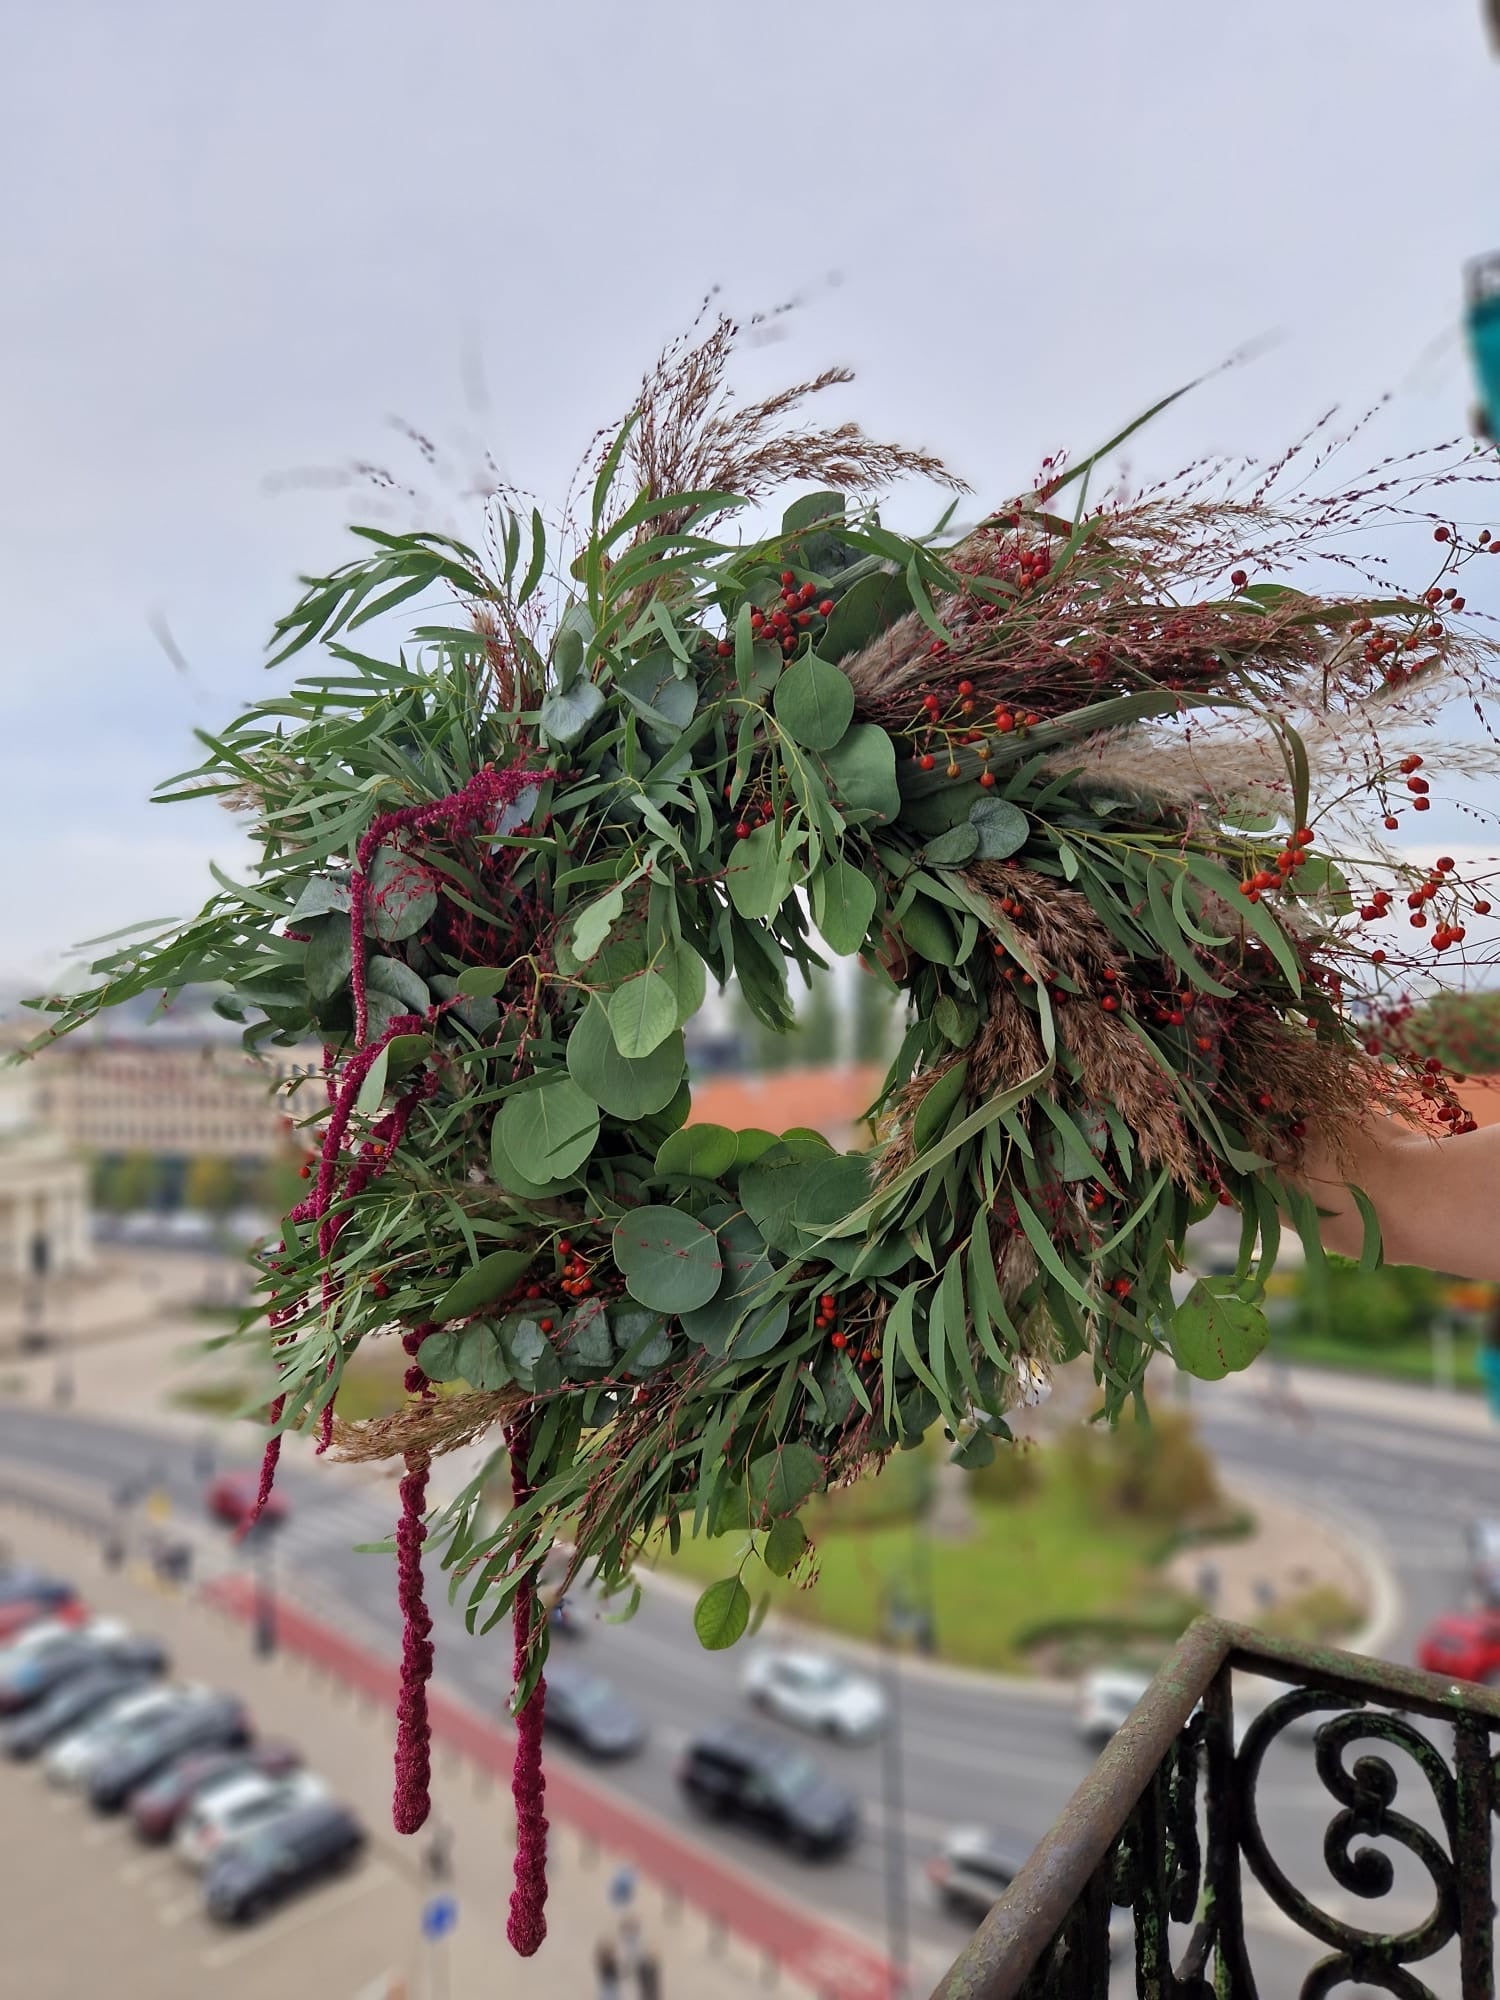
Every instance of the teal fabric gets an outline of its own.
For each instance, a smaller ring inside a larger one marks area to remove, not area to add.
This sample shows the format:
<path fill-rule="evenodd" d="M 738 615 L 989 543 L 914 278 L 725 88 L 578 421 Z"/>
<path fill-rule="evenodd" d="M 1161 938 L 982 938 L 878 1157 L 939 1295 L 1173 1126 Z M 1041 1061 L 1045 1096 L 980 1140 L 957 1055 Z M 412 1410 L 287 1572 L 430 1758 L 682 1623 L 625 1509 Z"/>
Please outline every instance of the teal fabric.
<path fill-rule="evenodd" d="M 1494 293 L 1471 304 L 1468 316 L 1468 333 L 1481 398 L 1487 417 L 1490 436 L 1500 438 L 1500 293 Z"/>
<path fill-rule="evenodd" d="M 1480 1371 L 1484 1380 L 1490 1406 L 1493 1413 L 1500 1417 L 1500 1350 L 1486 1344 L 1480 1347 L 1478 1357 Z"/>

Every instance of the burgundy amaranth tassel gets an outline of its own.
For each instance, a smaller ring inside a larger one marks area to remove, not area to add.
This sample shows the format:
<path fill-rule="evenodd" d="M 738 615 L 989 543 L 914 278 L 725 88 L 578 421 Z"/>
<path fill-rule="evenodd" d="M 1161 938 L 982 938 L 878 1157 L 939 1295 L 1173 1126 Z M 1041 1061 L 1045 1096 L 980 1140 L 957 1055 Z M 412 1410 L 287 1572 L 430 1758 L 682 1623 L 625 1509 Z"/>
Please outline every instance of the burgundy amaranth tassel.
<path fill-rule="evenodd" d="M 424 1450 L 405 1454 L 406 1473 L 400 1484 L 401 1515 L 397 1530 L 398 1597 L 404 1622 L 394 1770 L 393 1823 L 397 1833 L 414 1833 L 426 1822 L 430 1808 L 430 1731 L 427 1690 L 433 1667 L 432 1622 L 426 1606 L 420 1554 L 426 1537 L 424 1516 L 430 1457 Z M 435 1323 L 424 1323 L 403 1334 L 403 1348 L 413 1360 L 405 1376 L 408 1391 L 430 1396 L 430 1384 L 416 1357 L 425 1338 L 435 1330 Z"/>
<path fill-rule="evenodd" d="M 256 1498 L 252 1509 L 240 1531 L 242 1537 L 257 1524 L 270 1497 L 274 1482 L 282 1444 L 282 1433 L 273 1429 L 263 1452 Z M 269 1418 L 273 1427 L 279 1423 L 285 1407 L 285 1396 L 277 1395 L 269 1406 Z"/>
<path fill-rule="evenodd" d="M 380 816 L 369 827 L 358 843 L 350 884 L 350 926 L 353 951 L 351 977 L 356 1047 L 362 1047 L 369 1033 L 363 937 L 368 895 L 368 871 L 378 848 L 398 831 L 422 832 L 441 825 L 452 832 L 473 827 L 492 809 L 512 803 L 530 785 L 554 774 L 549 771 L 531 772 L 519 763 L 500 772 L 486 765 L 460 791 L 424 806 L 403 808 Z"/>
<path fill-rule="evenodd" d="M 512 1772 L 512 1795 L 516 1815 L 517 1837 L 507 1935 L 513 1949 L 524 1958 L 535 1954 L 546 1937 L 547 1861 L 547 1828 L 542 1743 L 546 1687 L 544 1676 L 539 1675 L 532 1693 L 516 1716 L 517 1735 Z M 529 1572 L 513 1599 L 514 1675 L 518 1685 L 525 1673 L 536 1602 L 534 1578 Z M 511 1457 L 514 1503 L 519 1507 L 530 1495 L 526 1469 L 530 1443 L 529 1426 L 519 1423 L 506 1435 Z"/>
<path fill-rule="evenodd" d="M 430 1808 L 430 1734 L 427 1689 L 433 1666 L 432 1622 L 425 1604 L 420 1554 L 426 1535 L 424 1516 L 429 1461 L 426 1452 L 411 1452 L 405 1456 L 406 1474 L 400 1483 L 402 1513 L 397 1530 L 398 1595 L 405 1622 L 404 1629 L 394 1769 L 393 1824 L 397 1833 L 414 1834 L 426 1821 Z"/>

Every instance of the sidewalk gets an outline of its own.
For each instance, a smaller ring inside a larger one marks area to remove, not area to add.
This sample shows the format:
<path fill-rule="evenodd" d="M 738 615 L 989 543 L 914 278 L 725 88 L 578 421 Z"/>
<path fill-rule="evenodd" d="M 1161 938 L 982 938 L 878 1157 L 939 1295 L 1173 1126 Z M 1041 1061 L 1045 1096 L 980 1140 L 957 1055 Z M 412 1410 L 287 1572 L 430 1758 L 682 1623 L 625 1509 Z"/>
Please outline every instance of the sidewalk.
<path fill-rule="evenodd" d="M 262 1733 L 301 1744 L 310 1762 L 363 1817 L 372 1834 L 371 1860 L 390 1873 L 380 1929 L 382 1938 L 406 1938 L 389 1965 L 369 1968 L 355 1947 L 369 1919 L 353 1910 L 349 1917 L 348 1993 L 374 1979 L 405 1980 L 412 2000 L 429 1991 L 435 1947 L 420 1937 L 421 1910 L 438 1889 L 422 1870 L 427 1837 L 403 1841 L 390 1831 L 391 1706 L 388 1692 L 350 1667 L 358 1649 L 336 1659 L 337 1635 L 322 1661 L 290 1644 L 269 1662 L 253 1654 L 243 1606 L 228 1589 L 181 1593 L 164 1589 L 141 1571 L 106 1571 L 93 1536 L 0 1501 L 0 1532 L 18 1557 L 74 1577 L 93 1608 L 161 1636 L 171 1649 L 175 1675 L 243 1693 Z M 551 1759 L 549 1937 L 534 1961 L 517 1960 L 503 1936 L 514 1833 L 508 1793 L 482 1738 L 505 1739 L 441 1696 L 435 1703 L 434 1818 L 451 1840 L 452 1878 L 440 1890 L 458 1903 L 458 1923 L 446 1943 L 449 2000 L 571 2000 L 594 1994 L 594 1946 L 618 1926 L 607 1892 L 619 1868 L 633 1857 L 575 1829 L 569 1818 L 576 1768 L 559 1756 Z M 670 1897 L 641 1873 L 632 1906 L 645 1940 L 661 1959 L 665 2000 L 753 2000 L 775 1974 L 770 1963 L 679 1897 Z M 791 2000 L 856 1991 L 830 1963 L 826 1983 L 805 1984 L 783 1972 L 776 1990 Z M 320 1891 L 291 1907 L 315 1916 Z M 460 1720 L 472 1738 L 467 1755 L 456 1743 Z M 296 1640 L 298 1614 L 288 1608 L 286 1638 Z M 344 2000 L 344 1988 L 319 1983 L 328 2000 Z M 405 1922 L 389 1923 L 390 1899 L 406 1911 Z M 270 1950 L 282 1918 L 265 1925 Z M 70 1949 L 61 1937 L 51 1947 L 59 1957 Z"/>
<path fill-rule="evenodd" d="M 1244 1372 L 1212 1386 L 1212 1394 L 1238 1399 L 1246 1398 L 1270 1405 L 1339 1411 L 1400 1425 L 1448 1430 L 1460 1435 L 1500 1440 L 1495 1419 L 1482 1395 L 1442 1390 L 1427 1385 L 1341 1371 L 1278 1365 L 1263 1357 Z"/>

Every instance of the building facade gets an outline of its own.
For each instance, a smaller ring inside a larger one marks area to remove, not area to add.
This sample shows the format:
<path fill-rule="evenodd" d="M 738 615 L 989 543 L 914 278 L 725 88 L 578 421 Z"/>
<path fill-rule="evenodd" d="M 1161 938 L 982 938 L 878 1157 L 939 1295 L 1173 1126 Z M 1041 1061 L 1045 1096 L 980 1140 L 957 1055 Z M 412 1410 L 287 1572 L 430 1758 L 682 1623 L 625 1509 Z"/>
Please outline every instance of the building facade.
<path fill-rule="evenodd" d="M 307 1116 L 321 1091 L 322 1055 L 318 1048 L 272 1050 L 262 1062 L 250 1057 L 234 1042 L 180 1040 L 146 1035 L 136 1039 L 91 1041 L 79 1036 L 39 1054 L 32 1067 L 37 1120 L 69 1147 L 94 1158 L 139 1155 L 175 1159 L 216 1158 L 245 1163 L 262 1163 L 287 1148 L 289 1120 Z"/>

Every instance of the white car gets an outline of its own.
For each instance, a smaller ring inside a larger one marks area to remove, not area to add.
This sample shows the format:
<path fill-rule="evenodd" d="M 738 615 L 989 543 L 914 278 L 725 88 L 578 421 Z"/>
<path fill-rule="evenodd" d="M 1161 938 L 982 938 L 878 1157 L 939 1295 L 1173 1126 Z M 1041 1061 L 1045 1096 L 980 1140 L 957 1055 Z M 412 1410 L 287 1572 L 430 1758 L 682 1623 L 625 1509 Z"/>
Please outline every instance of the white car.
<path fill-rule="evenodd" d="M 86 1785 L 93 1767 L 128 1741 L 134 1733 L 167 1715 L 184 1700 L 184 1689 L 152 1687 L 125 1696 L 102 1715 L 91 1718 L 86 1726 L 63 1737 L 47 1752 L 43 1765 L 49 1780 L 57 1785 L 75 1788 Z"/>
<path fill-rule="evenodd" d="M 1090 1746 L 1101 1747 L 1112 1739 L 1150 1686 L 1151 1675 L 1125 1668 L 1093 1671 L 1086 1676 L 1082 1686 L 1078 1717 L 1078 1732 Z"/>
<path fill-rule="evenodd" d="M 745 1693 L 754 1705 L 790 1724 L 849 1741 L 864 1739 L 878 1733 L 886 1721 L 886 1701 L 877 1682 L 850 1670 L 829 1656 L 813 1652 L 790 1651 L 757 1655 L 749 1664 L 744 1680 Z"/>
<path fill-rule="evenodd" d="M 35 1620 L 0 1649 L 0 1673 L 10 1664 L 48 1650 L 60 1643 L 86 1640 L 104 1646 L 129 1637 L 128 1627 L 116 1620 L 96 1619 L 79 1624 L 53 1618 Z"/>
<path fill-rule="evenodd" d="M 1152 1677 L 1144 1672 L 1126 1668 L 1093 1671 L 1083 1682 L 1078 1715 L 1078 1730 L 1085 1742 L 1098 1751 L 1113 1738 L 1150 1687 Z M 1233 1740 L 1236 1751 L 1241 1747 L 1247 1729 L 1256 1712 L 1252 1700 L 1238 1699 L 1234 1709 Z M 1194 1717 L 1200 1712 L 1201 1703 L 1191 1712 Z M 1327 1718 L 1316 1715 L 1314 1724 Z"/>
<path fill-rule="evenodd" d="M 293 1809 L 322 1801 L 328 1797 L 327 1785 L 311 1774 L 299 1771 L 276 1777 L 261 1772 L 249 1771 L 229 1775 L 205 1788 L 182 1817 L 172 1842 L 178 1859 L 194 1871 L 204 1870 L 229 1847 L 260 1832 L 270 1822 Z"/>

